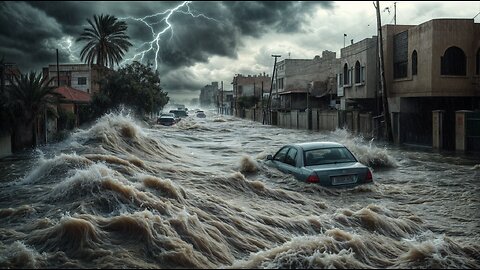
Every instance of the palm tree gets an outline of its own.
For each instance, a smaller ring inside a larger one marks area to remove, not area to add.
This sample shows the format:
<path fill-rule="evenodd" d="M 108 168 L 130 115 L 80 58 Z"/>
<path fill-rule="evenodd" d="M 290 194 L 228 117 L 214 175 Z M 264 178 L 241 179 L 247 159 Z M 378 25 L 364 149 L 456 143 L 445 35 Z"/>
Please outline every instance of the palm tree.
<path fill-rule="evenodd" d="M 81 53 L 81 60 L 93 65 L 96 60 L 96 64 L 106 67 L 107 65 L 113 68 L 114 63 L 118 64 L 122 59 L 124 55 L 132 44 L 128 41 L 129 37 L 124 33 L 127 29 L 127 24 L 122 21 L 117 21 L 117 18 L 111 15 L 102 15 L 98 16 L 94 14 L 94 23 L 90 19 L 86 19 L 92 28 L 85 28 L 83 32 L 77 41 L 86 41 L 88 42 L 82 50 Z"/>
<path fill-rule="evenodd" d="M 41 115 L 48 110 L 52 112 L 62 96 L 54 91 L 54 87 L 48 86 L 54 78 L 47 79 L 47 77 L 42 77 L 41 73 L 37 75 L 35 71 L 28 74 L 14 75 L 12 82 L 12 87 L 6 89 L 8 93 L 8 100 L 6 105 L 9 109 L 11 114 L 14 118 L 13 135 L 15 137 L 13 148 L 18 149 L 26 147 L 36 146 L 37 140 L 37 126 Z"/>

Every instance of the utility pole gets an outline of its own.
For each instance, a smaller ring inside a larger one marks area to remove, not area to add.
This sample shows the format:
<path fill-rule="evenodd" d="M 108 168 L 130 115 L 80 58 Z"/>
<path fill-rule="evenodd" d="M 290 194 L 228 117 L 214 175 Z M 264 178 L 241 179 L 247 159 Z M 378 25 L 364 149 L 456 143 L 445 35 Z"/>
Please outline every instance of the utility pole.
<path fill-rule="evenodd" d="M 264 82 L 262 78 L 261 85 L 261 103 L 262 113 L 264 110 L 264 96 L 263 98 L 264 92 Z"/>
<path fill-rule="evenodd" d="M 384 136 L 387 141 L 392 142 L 393 140 L 393 136 L 391 128 L 390 112 L 388 106 L 388 100 L 386 84 L 384 70 L 383 47 L 383 38 L 382 34 L 381 23 L 380 10 L 379 1 L 376 1 L 376 6 L 374 2 L 375 9 L 376 7 L 377 21 L 378 32 L 379 50 L 380 72 L 381 86 L 382 94 L 383 110 L 385 126 L 384 132 Z"/>
<path fill-rule="evenodd" d="M 60 78 L 59 63 L 59 58 L 58 49 L 56 49 L 56 53 L 57 67 L 57 87 L 60 87 Z"/>
<path fill-rule="evenodd" d="M 396 25 L 396 2 L 394 2 L 394 25 Z"/>
<path fill-rule="evenodd" d="M 223 114 L 224 106 L 223 95 L 224 97 L 223 82 L 224 81 L 221 81 L 221 114 Z"/>
<path fill-rule="evenodd" d="M 268 115 L 270 116 L 271 103 L 271 99 L 273 87 L 273 82 L 275 75 L 277 59 L 279 57 L 281 57 L 281 55 L 273 55 L 271 56 L 275 58 L 274 64 L 272 78 L 271 83 L 269 96 L 267 106 Z M 264 125 L 265 121 L 265 110 L 263 114 L 264 116 L 262 122 Z"/>

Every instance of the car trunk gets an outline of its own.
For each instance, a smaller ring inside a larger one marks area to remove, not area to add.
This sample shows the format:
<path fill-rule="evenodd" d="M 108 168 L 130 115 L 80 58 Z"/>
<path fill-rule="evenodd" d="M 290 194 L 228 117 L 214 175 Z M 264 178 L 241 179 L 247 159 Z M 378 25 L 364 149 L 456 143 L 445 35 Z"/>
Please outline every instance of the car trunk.
<path fill-rule="evenodd" d="M 312 170 L 316 173 L 320 180 L 320 184 L 330 186 L 354 185 L 357 184 L 364 183 L 366 176 L 366 168 L 362 165 L 356 162 L 349 162 L 347 163 L 325 164 L 321 165 L 309 166 L 305 167 Z"/>

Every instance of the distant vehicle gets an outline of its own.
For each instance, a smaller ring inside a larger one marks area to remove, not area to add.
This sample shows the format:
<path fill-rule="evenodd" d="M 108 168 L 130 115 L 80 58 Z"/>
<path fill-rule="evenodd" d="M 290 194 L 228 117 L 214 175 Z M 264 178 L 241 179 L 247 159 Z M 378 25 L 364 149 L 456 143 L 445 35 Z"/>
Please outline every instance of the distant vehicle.
<path fill-rule="evenodd" d="M 176 117 L 183 118 L 188 117 L 188 115 L 186 111 L 184 110 L 170 110 L 169 113 L 173 113 Z"/>
<path fill-rule="evenodd" d="M 368 167 L 358 162 L 356 158 L 344 145 L 333 142 L 310 142 L 306 143 L 291 144 L 283 146 L 274 156 L 270 155 L 267 156 L 267 164 L 277 168 L 283 172 L 291 174 L 301 181 L 313 183 L 317 183 L 323 186 L 338 187 L 343 187 L 354 186 L 367 183 L 373 183 L 373 178 L 372 173 Z"/>
<path fill-rule="evenodd" d="M 206 113 L 205 115 L 204 111 L 199 110 L 201 111 L 197 111 L 196 116 L 199 118 L 206 118 Z"/>
<path fill-rule="evenodd" d="M 169 126 L 173 125 L 177 123 L 177 121 L 174 116 L 173 116 L 163 115 L 165 116 L 161 116 L 157 119 L 157 123 L 161 125 L 168 126 Z"/>
<path fill-rule="evenodd" d="M 173 113 L 161 113 L 160 117 L 164 116 L 168 116 L 172 117 L 177 121 L 175 122 L 179 122 L 181 118 L 177 116 Z"/>

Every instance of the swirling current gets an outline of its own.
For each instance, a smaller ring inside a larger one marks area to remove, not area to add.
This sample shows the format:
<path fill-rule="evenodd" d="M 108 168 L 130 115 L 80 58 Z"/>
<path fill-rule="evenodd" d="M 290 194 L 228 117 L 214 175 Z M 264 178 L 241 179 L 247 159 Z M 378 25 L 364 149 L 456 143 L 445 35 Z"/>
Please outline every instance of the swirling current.
<path fill-rule="evenodd" d="M 0 268 L 480 268 L 480 158 L 393 146 L 355 136 L 344 130 L 325 132 L 285 129 L 207 111 L 207 119 L 189 117 L 170 127 L 145 123 L 124 112 L 107 114 L 87 128 L 75 130 L 66 140 L 0 159 Z M 362 163 L 372 167 L 375 183 L 346 189 L 333 189 L 303 182 L 266 165 L 265 158 L 287 143 L 324 140 L 340 142 L 346 145 Z"/>

